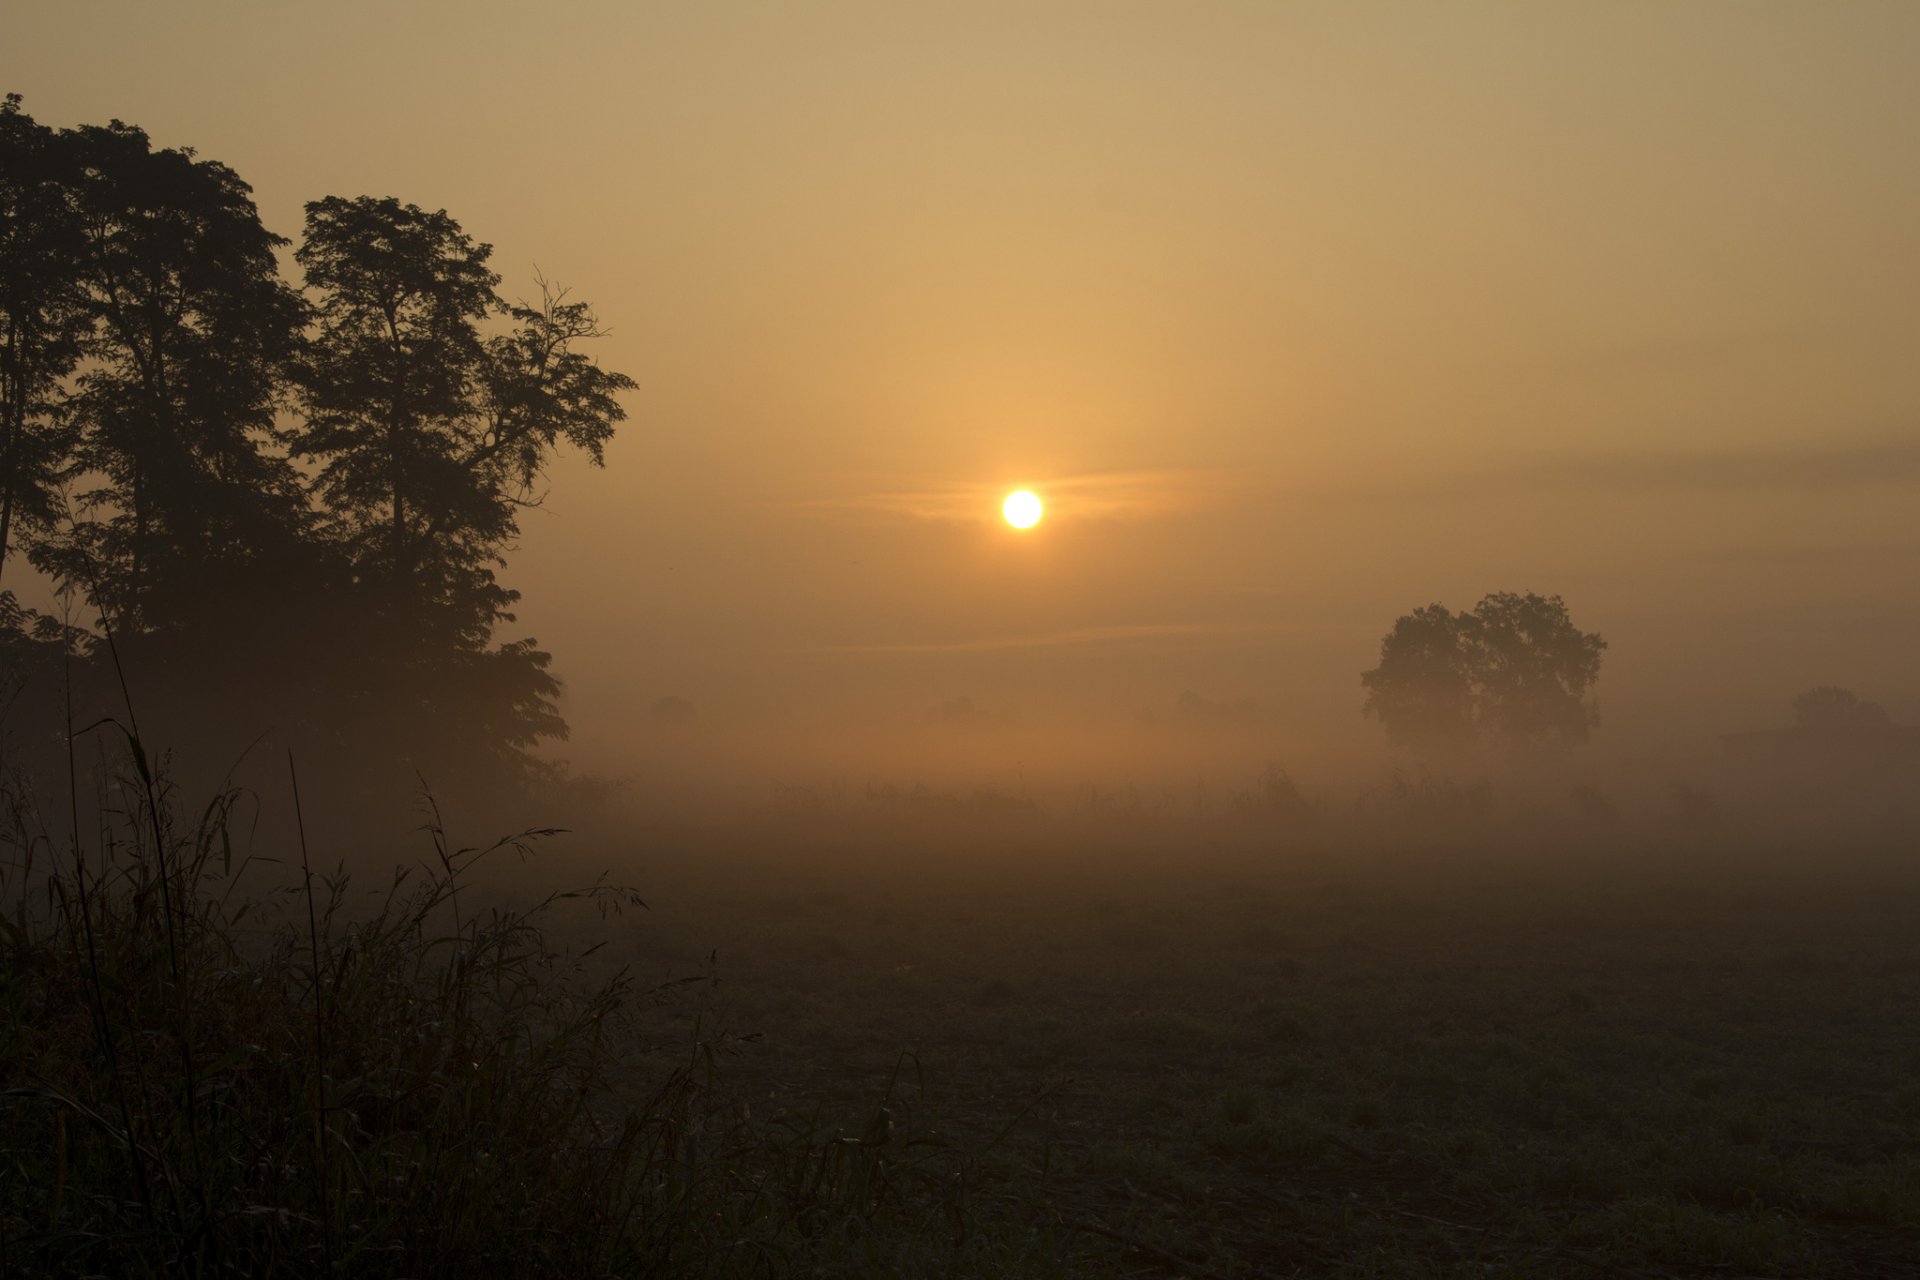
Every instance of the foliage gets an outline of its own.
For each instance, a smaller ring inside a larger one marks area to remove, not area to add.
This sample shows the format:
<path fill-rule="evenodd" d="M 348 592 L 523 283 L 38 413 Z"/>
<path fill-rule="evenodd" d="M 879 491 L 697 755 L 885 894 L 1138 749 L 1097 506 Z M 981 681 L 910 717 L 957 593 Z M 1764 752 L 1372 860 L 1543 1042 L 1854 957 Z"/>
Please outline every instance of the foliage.
<path fill-rule="evenodd" d="M 1852 690 L 1830 686 L 1822 686 L 1805 691 L 1791 700 L 1795 724 L 1804 728 L 1829 731 L 1840 730 L 1879 729 L 1890 725 L 1890 719 L 1881 704 L 1862 701 Z"/>
<path fill-rule="evenodd" d="M 125 805 L 103 813 L 103 846 L 59 869 L 33 867 L 52 847 L 12 805 L 20 896 L 6 929 L 4 1110 L 11 1186 L 1 1213 L 17 1274 L 444 1274 L 457 1267 L 495 1275 L 509 1256 L 543 1273 L 598 1270 L 618 1241 L 627 1173 L 685 1101 L 682 1082 L 666 1079 L 654 1115 L 607 1122 L 588 1105 L 614 1065 L 607 1046 L 613 1015 L 636 994 L 624 973 L 600 980 L 544 942 L 537 922 L 565 893 L 522 912 L 463 907 L 462 888 L 481 859 L 552 834 L 533 830 L 478 848 L 454 848 L 436 818 L 430 828 L 435 855 L 422 874 L 396 873 L 366 914 L 350 910 L 352 881 L 342 871 L 257 900 L 232 897 L 249 860 L 235 857 L 232 828 L 242 796 L 218 795 L 196 823 L 182 824 L 166 783 L 131 734 L 128 769 L 114 783 Z M 587 891 L 613 909 L 638 904 L 629 891 L 598 887 Z M 27 887 L 37 888 L 48 909 L 27 910 Z"/>
<path fill-rule="evenodd" d="M 1520 745 L 1553 739 L 1583 743 L 1598 720 L 1597 710 L 1587 696 L 1598 675 L 1606 642 L 1596 633 L 1584 633 L 1574 626 L 1562 598 L 1504 592 L 1483 597 L 1464 626 L 1477 693 L 1476 720 L 1481 731 Z"/>
<path fill-rule="evenodd" d="M 550 656 L 533 638 L 495 636 L 518 596 L 496 578 L 557 449 L 572 445 L 599 466 L 633 380 L 599 367 L 582 348 L 602 333 L 590 307 L 541 280 L 538 304 L 507 303 L 482 245 L 449 216 L 391 199 L 330 197 L 309 204 L 305 239 L 293 256 L 304 272 L 305 295 L 282 278 L 279 253 L 289 242 L 262 226 L 250 189 L 232 169 L 183 149 L 155 148 L 144 131 L 121 122 L 56 131 L 35 123 L 11 96 L 0 115 L 0 571 L 17 541 L 64 594 L 96 608 L 127 662 L 192 694 L 214 686 L 291 739 L 362 755 L 376 741 L 387 765 L 401 760 L 507 778 L 538 772 L 528 749 L 565 733 Z M 86 644 L 78 682 L 108 685 L 101 652 Z"/>
<path fill-rule="evenodd" d="M 318 464 L 316 484 L 363 578 L 383 581 L 391 610 L 428 612 L 479 595 L 487 611 L 504 606 L 485 568 L 486 552 L 507 534 L 478 479 L 465 465 L 476 408 L 473 397 L 485 351 L 478 325 L 493 310 L 498 277 L 485 266 L 492 248 L 474 242 L 444 210 L 432 213 L 389 199 L 331 197 L 308 205 L 305 241 L 295 255 L 316 300 L 316 329 L 300 372 L 306 420 L 294 439 L 295 451 Z"/>
<path fill-rule="evenodd" d="M 1474 735 L 1475 679 L 1462 621 L 1437 602 L 1400 617 L 1382 642 L 1380 666 L 1360 677 L 1368 693 L 1365 712 L 1382 720 L 1395 740 L 1417 749 L 1435 749 L 1468 743 Z"/>
<path fill-rule="evenodd" d="M 1607 643 L 1597 634 L 1581 632 L 1572 622 L 1562 597 L 1502 592 L 1486 595 L 1470 613 L 1454 614 L 1434 603 L 1401 617 L 1382 642 L 1379 666 L 1360 677 L 1368 692 L 1364 712 L 1381 720 L 1394 740 L 1410 750 L 1429 753 L 1464 750 L 1488 739 L 1515 748 L 1548 742 L 1582 743 L 1599 718 L 1590 696 Z"/>
<path fill-rule="evenodd" d="M 69 198 L 69 167 L 53 132 L 22 112 L 20 96 L 9 94 L 0 104 L 0 576 L 12 549 L 15 524 L 39 533 L 52 526 L 59 508 L 59 480 L 63 464 L 73 447 L 71 425 L 58 390 L 78 365 L 88 320 L 70 265 L 81 253 L 83 228 Z"/>
<path fill-rule="evenodd" d="M 481 905 L 480 864 L 559 834 L 536 828 L 480 846 L 457 846 L 431 809 L 429 858 L 366 891 L 343 869 L 315 875 L 302 842 L 277 864 L 246 849 L 248 796 L 221 792 L 193 820 L 139 737 L 125 732 L 123 766 L 102 793 L 93 848 L 50 826 L 15 779 L 0 785 L 0 1058 L 0 1267 L 7 1275 L 460 1277 L 829 1274 L 860 1276 L 998 1274 L 1050 1247 L 1030 1229 L 981 1232 L 990 1215 L 971 1207 L 972 1165 L 929 1128 L 900 1070 L 867 1121 L 849 1131 L 810 1123 L 756 1125 L 715 1097 L 716 1037 L 699 1033 L 664 1056 L 646 1050 L 635 1017 L 711 980 L 703 975 L 640 988 L 625 971 L 548 940 L 557 913 L 592 904 L 614 914 L 642 905 L 632 891 L 597 882 L 517 910 Z M 281 886 L 249 890 L 275 864 L 293 874 Z"/>
<path fill-rule="evenodd" d="M 123 627 L 163 625 L 176 608 L 224 589 L 223 571 L 246 561 L 284 559 L 284 548 L 299 535 L 306 509 L 298 476 L 274 445 L 283 374 L 298 345 L 303 309 L 296 293 L 280 279 L 276 251 L 287 242 L 262 227 L 248 186 L 230 168 L 178 149 L 154 150 L 143 130 L 117 122 L 60 133 L 73 178 L 69 199 L 84 229 L 84 244 L 70 264 L 92 322 L 85 343 L 86 365 L 67 401 L 81 432 L 67 473 L 83 480 L 76 512 L 86 518 L 40 549 L 40 562 L 114 613 Z"/>

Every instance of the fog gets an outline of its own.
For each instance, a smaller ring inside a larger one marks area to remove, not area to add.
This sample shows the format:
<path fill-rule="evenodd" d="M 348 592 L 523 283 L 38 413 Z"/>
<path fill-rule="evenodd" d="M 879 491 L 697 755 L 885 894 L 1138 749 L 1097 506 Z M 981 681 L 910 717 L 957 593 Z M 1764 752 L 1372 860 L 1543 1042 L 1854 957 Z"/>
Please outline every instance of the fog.
<path fill-rule="evenodd" d="M 1720 734 L 1778 724 L 1801 689 L 1839 684 L 1920 723 L 1915 340 L 1920 337 L 1919 201 L 1908 71 L 1920 30 L 1908 6 L 1641 9 L 1213 7 L 1202 21 L 1149 4 L 904 11 L 892 5 L 587 7 L 544 23 L 503 8 L 412 6 L 364 40 L 355 13 L 224 6 L 185 19 L 133 6 L 102 23 L 76 5 L 17 4 L 0 74 L 50 126 L 121 118 L 230 166 L 253 188 L 265 227 L 297 240 L 305 201 L 367 193 L 445 209 L 493 252 L 505 298 L 531 295 L 536 271 L 592 303 L 605 330 L 591 358 L 636 380 L 601 470 L 562 448 L 500 574 L 523 597 L 497 638 L 535 637 L 552 654 L 570 739 L 540 749 L 588 775 L 751 797 L 794 785 L 1185 786 L 1283 766 L 1314 787 L 1356 786 L 1388 756 L 1356 683 L 1396 617 L 1435 600 L 1461 610 L 1490 591 L 1556 592 L 1610 647 L 1595 694 L 1602 722 L 1565 770 L 1661 785 L 1717 757 Z M 1261 709 L 1243 739 L 1147 730 L 1186 693 Z M 997 520 L 1000 495 L 1021 485 L 1043 494 L 1048 516 L 1024 535 Z M 935 708 L 968 697 L 1000 727 L 967 736 L 931 726 Z M 650 710 L 667 696 L 694 704 L 697 731 L 668 746 Z M 538 107 L 495 85 L 541 83 Z"/>
<path fill-rule="evenodd" d="M 1920 5 L 1164 0 L 173 3 L 7 0 L 0 35 L 0 1272 L 14 1274 L 491 1277 L 1736 1276 L 1911 1277 L 1920 1243 L 1920 418 Z"/>

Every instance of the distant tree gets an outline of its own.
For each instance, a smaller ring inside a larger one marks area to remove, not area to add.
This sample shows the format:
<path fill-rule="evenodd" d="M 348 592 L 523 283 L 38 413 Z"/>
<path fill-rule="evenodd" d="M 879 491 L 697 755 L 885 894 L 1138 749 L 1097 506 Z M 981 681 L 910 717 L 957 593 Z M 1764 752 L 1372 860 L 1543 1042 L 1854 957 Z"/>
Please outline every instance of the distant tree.
<path fill-rule="evenodd" d="M 59 136 L 24 113 L 19 94 L 0 100 L 0 576 L 4 572 L 18 533 L 47 533 L 61 510 L 59 484 L 70 460 L 74 440 L 64 385 L 77 366 L 92 321 L 77 274 L 84 247 L 82 224 L 72 200 L 71 174 Z"/>
<path fill-rule="evenodd" d="M 697 707 L 689 699 L 676 695 L 667 695 L 658 699 L 651 705 L 650 714 L 656 722 L 677 727 L 690 725 L 698 719 Z"/>
<path fill-rule="evenodd" d="M 1852 690 L 1830 686 L 1821 686 L 1809 690 L 1795 697 L 1792 702 L 1795 725 L 1818 730 L 1852 730 L 1881 728 L 1890 724 L 1890 717 L 1880 704 L 1862 701 Z"/>
<path fill-rule="evenodd" d="M 1476 723 L 1483 734 L 1519 744 L 1556 740 L 1567 743 L 1585 743 L 1599 716 L 1588 693 L 1597 680 L 1606 643 L 1598 634 L 1581 632 L 1572 622 L 1562 597 L 1502 592 L 1486 596 L 1461 620 L 1476 688 Z"/>
<path fill-rule="evenodd" d="M 1176 720 L 1188 726 L 1203 727 L 1219 727 L 1237 724 L 1246 725 L 1257 723 L 1263 717 L 1260 705 L 1251 698 L 1243 696 L 1228 700 L 1215 700 L 1193 690 L 1184 690 L 1175 702 L 1174 713 Z"/>
<path fill-rule="evenodd" d="M 1483 598 L 1472 612 L 1455 614 L 1435 603 L 1401 617 L 1382 642 L 1379 666 L 1360 677 L 1368 692 L 1364 712 L 1381 720 L 1395 742 L 1424 754 L 1463 750 L 1490 739 L 1515 747 L 1545 742 L 1582 743 L 1599 719 L 1589 693 L 1598 676 L 1606 641 L 1573 625 L 1562 597 L 1496 592 Z"/>
<path fill-rule="evenodd" d="M 1475 737 L 1475 670 L 1461 620 L 1437 602 L 1397 618 L 1392 631 L 1382 639 L 1379 666 L 1360 677 L 1367 694 L 1363 712 L 1380 720 L 1395 743 L 1420 753 L 1440 752 L 1470 746 Z"/>

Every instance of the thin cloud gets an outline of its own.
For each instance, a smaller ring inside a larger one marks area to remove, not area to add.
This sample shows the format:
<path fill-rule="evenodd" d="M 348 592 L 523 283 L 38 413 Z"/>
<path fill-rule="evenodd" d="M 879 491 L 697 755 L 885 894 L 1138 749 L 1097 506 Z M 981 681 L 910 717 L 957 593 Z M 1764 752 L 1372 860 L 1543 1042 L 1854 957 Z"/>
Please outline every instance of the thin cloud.
<path fill-rule="evenodd" d="M 1381 487 L 1370 491 L 1381 497 L 1450 499 L 1587 491 L 1630 492 L 1681 489 L 1726 493 L 1853 489 L 1920 484 L 1920 443 L 1903 442 L 1752 451 L 1615 453 L 1532 458 L 1507 465 Z"/>
<path fill-rule="evenodd" d="M 1891 561 L 1901 566 L 1920 562 L 1920 543 L 1881 543 L 1876 544 L 1808 545 L 1739 545 L 1675 552 L 1669 557 L 1677 563 L 1698 563 L 1718 566 L 1746 564 L 1767 568 L 1785 565 L 1855 567 L 1876 565 Z"/>
<path fill-rule="evenodd" d="M 1048 521 L 1081 520 L 1131 521 L 1158 518 L 1218 504 L 1236 484 L 1226 473 L 1191 469 L 1147 469 L 1085 473 L 1065 476 L 1024 476 L 1000 484 L 974 483 L 890 488 L 882 480 L 864 491 L 836 497 L 803 499 L 797 504 L 801 509 L 824 513 L 941 523 L 967 523 L 997 519 L 1001 498 L 1013 487 L 1031 488 L 1044 499 Z"/>
<path fill-rule="evenodd" d="M 1200 637 L 1265 633 L 1283 629 L 1270 626 L 1196 623 L 1114 625 L 1076 628 L 1029 634 L 976 637 L 952 641 L 840 645 L 812 648 L 804 652 L 839 654 L 927 654 L 982 653 L 1100 645 L 1131 641 L 1188 640 Z"/>

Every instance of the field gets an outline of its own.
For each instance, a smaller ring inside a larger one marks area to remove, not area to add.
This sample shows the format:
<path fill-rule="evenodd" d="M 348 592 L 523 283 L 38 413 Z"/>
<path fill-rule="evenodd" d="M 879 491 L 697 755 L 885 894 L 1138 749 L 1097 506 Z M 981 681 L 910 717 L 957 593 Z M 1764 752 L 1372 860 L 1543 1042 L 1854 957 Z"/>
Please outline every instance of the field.
<path fill-rule="evenodd" d="M 970 858 L 963 839 L 824 840 L 760 857 L 664 841 L 641 873 L 653 909 L 622 924 L 616 946 L 643 975 L 714 975 L 656 1015 L 654 1043 L 684 1045 L 690 1031 L 718 1050 L 709 1109 L 755 1129 L 871 1136 L 883 1100 L 901 1133 L 934 1131 L 952 1147 L 919 1149 L 943 1178 L 971 1181 L 970 1209 L 1001 1234 L 995 1269 L 1084 1275 L 1673 1276 L 1908 1276 L 1920 1261 L 1920 867 L 1841 870 L 1836 850 L 1805 847 L 1763 859 L 1737 848 L 1509 848 L 1495 857 L 1461 845 L 1360 852 L 1114 831 L 1112 858 L 1083 837 L 1072 854 L 1012 842 Z M 893 1241 L 890 1266 L 940 1274 L 939 1243 Z M 938 1217 L 914 1218 L 904 1178 L 893 1233 L 942 1236 Z"/>
<path fill-rule="evenodd" d="M 99 811 L 100 847 L 48 863 L 59 841 L 16 831 L 0 937 L 0 1271 L 10 1275 L 1107 1277 L 1368 1276 L 1898 1277 L 1915 1275 L 1920 1241 L 1920 871 L 1902 840 L 1790 841 L 1690 818 L 1635 830 L 1615 821 L 1489 816 L 1444 789 L 1385 814 L 1329 815 L 1288 799 L 1206 817 L 1090 811 L 1062 820 L 998 797 L 835 813 L 782 811 L 699 831 L 625 821 L 474 846 L 431 826 L 398 885 L 365 849 L 348 875 L 306 875 L 297 843 L 268 863 L 234 852 L 242 823 L 224 801 L 187 822 L 137 756 L 123 806 Z M 606 871 L 609 888 L 549 898 Z"/>

